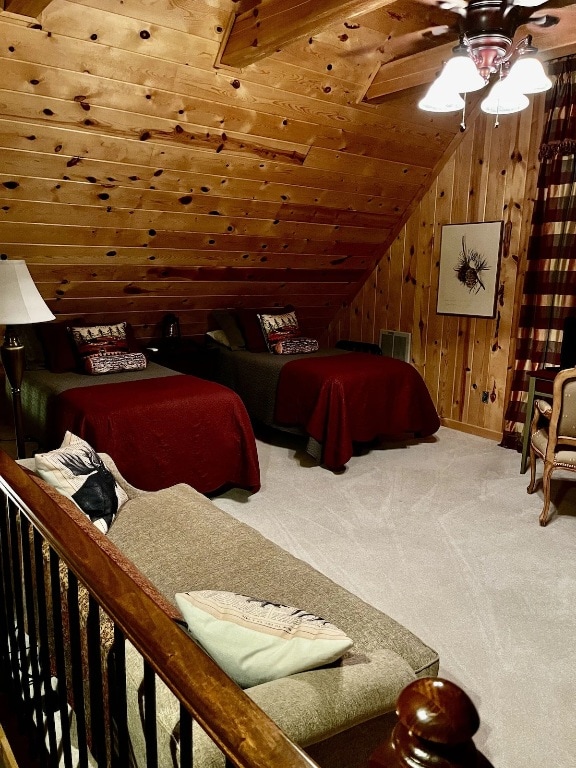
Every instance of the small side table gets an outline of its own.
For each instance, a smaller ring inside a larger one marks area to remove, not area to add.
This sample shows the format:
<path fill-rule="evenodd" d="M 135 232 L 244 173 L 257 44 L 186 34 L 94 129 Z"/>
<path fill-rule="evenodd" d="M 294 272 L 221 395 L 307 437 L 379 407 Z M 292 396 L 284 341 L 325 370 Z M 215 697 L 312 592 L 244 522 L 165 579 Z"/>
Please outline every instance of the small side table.
<path fill-rule="evenodd" d="M 192 339 L 182 338 L 173 346 L 167 346 L 161 341 L 146 348 L 146 356 L 152 361 L 178 372 L 203 378 L 213 380 L 215 375 L 217 358 L 217 350 Z"/>
<path fill-rule="evenodd" d="M 527 469 L 529 449 L 530 432 L 530 428 L 533 412 L 533 404 L 536 397 L 542 396 L 551 397 L 553 389 L 553 381 L 560 369 L 559 367 L 550 367 L 528 373 L 529 379 L 529 386 L 526 410 L 526 420 L 524 424 L 522 442 L 521 474 L 525 473 Z"/>

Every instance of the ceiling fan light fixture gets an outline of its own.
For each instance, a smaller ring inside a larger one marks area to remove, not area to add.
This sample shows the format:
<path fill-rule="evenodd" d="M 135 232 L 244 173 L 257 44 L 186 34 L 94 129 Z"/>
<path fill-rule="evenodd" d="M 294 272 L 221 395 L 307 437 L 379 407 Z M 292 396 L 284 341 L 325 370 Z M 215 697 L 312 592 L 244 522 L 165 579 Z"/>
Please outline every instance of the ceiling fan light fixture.
<path fill-rule="evenodd" d="M 474 62 L 467 53 L 457 53 L 455 56 L 447 61 L 438 80 L 442 82 L 446 87 L 457 93 L 470 93 L 479 90 L 485 86 L 487 81 L 480 74 Z"/>
<path fill-rule="evenodd" d="M 542 64 L 534 55 L 522 54 L 513 64 L 507 77 L 506 82 L 524 94 L 531 94 L 543 92 L 551 88 L 553 84 L 551 80 L 546 75 Z"/>
<path fill-rule="evenodd" d="M 461 111 L 464 107 L 465 103 L 460 94 L 448 85 L 439 78 L 434 81 L 425 95 L 418 103 L 418 107 L 423 110 L 427 111 L 443 113 L 457 111 Z"/>
<path fill-rule="evenodd" d="M 481 104 L 481 108 L 484 113 L 497 115 L 512 114 L 524 110 L 529 104 L 528 97 L 510 85 L 506 79 L 497 81 Z"/>

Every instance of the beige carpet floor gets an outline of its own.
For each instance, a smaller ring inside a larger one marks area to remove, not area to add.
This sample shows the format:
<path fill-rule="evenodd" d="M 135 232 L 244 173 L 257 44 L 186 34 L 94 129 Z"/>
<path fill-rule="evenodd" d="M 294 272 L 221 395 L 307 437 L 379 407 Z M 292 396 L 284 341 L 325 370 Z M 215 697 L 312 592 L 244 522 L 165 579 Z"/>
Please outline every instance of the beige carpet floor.
<path fill-rule="evenodd" d="M 553 502 L 561 508 L 544 529 L 538 523 L 543 494 L 526 494 L 528 475 L 519 474 L 520 455 L 485 439 L 442 428 L 435 437 L 421 443 L 393 444 L 352 459 L 344 473 L 337 475 L 318 467 L 304 452 L 302 440 L 288 436 L 258 438 L 263 487 L 255 496 L 235 489 L 215 499 L 215 503 L 410 628 L 440 653 L 441 675 L 457 683 L 471 696 L 479 711 L 482 723 L 474 743 L 497 768 L 573 768 L 576 762 L 576 475 L 553 481 Z"/>

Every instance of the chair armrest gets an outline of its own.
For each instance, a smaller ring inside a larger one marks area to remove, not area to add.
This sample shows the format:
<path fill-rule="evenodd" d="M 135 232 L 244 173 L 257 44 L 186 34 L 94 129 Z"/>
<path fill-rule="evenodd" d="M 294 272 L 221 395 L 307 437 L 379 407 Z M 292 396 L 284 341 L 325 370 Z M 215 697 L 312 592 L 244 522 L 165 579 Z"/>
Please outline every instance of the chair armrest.
<path fill-rule="evenodd" d="M 542 400 L 537 399 L 534 404 L 535 408 L 535 412 L 538 411 L 540 415 L 544 416 L 545 418 L 550 419 L 552 414 L 552 406 L 548 401 Z"/>

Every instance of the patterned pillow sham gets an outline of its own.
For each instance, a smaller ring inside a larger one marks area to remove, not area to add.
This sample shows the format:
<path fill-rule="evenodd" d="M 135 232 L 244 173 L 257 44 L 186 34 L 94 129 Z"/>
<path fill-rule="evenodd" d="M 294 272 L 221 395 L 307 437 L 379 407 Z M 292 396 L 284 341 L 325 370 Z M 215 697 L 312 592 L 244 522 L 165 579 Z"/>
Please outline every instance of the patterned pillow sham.
<path fill-rule="evenodd" d="M 294 337 L 285 339 L 274 344 L 272 351 L 276 354 L 295 354 L 315 352 L 319 349 L 319 344 L 316 339 L 304 337 Z"/>
<path fill-rule="evenodd" d="M 98 375 L 125 371 L 146 369 L 147 363 L 146 355 L 140 352 L 113 352 L 88 355 L 85 359 L 85 372 L 92 375 Z"/>
<path fill-rule="evenodd" d="M 98 325 L 82 327 L 80 326 L 71 326 L 70 331 L 78 353 L 81 358 L 85 358 L 90 355 L 118 352 L 128 352 L 129 348 L 126 333 L 126 322 L 121 322 L 116 324 Z"/>
<path fill-rule="evenodd" d="M 277 307 L 252 309 L 240 308 L 235 311 L 235 315 L 237 322 L 245 341 L 246 350 L 253 352 L 263 352 L 270 351 L 265 340 L 260 319 L 260 315 L 266 314 L 273 315 L 282 315 L 294 310 L 293 305 L 287 305 L 283 307 Z"/>
<path fill-rule="evenodd" d="M 93 448 L 85 440 L 67 431 L 60 448 L 46 453 L 35 455 L 35 470 L 38 475 L 62 494 L 73 501 L 90 519 L 101 532 L 106 534 L 120 507 L 128 500 L 128 496 L 116 481 L 113 475 Z"/>
<path fill-rule="evenodd" d="M 261 314 L 258 316 L 268 351 L 272 352 L 276 344 L 290 338 L 294 338 L 299 336 L 299 327 L 296 315 L 293 310 L 287 313 L 278 315 L 268 314 Z"/>

